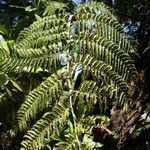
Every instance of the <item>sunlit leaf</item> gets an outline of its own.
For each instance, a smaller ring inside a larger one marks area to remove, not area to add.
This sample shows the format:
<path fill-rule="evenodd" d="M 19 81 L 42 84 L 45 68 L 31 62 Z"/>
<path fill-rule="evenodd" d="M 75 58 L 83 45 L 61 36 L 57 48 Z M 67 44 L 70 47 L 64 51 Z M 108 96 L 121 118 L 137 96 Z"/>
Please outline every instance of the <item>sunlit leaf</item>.
<path fill-rule="evenodd" d="M 106 122 L 110 121 L 109 117 L 105 116 L 107 115 L 100 114 L 96 116 L 96 119 L 102 121 L 106 121 Z"/>
<path fill-rule="evenodd" d="M 37 10 L 36 9 L 36 8 L 32 6 L 29 6 L 25 8 L 25 11 L 30 12 Z"/>
<path fill-rule="evenodd" d="M 5 87 L 7 93 L 11 98 L 12 96 L 12 92 L 6 87 Z"/>
<path fill-rule="evenodd" d="M 39 15 L 35 14 L 35 17 L 37 21 L 41 19 L 41 17 Z"/>
<path fill-rule="evenodd" d="M 12 80 L 10 80 L 10 81 L 16 89 L 17 89 L 22 92 L 23 92 L 22 88 L 18 85 L 18 83 Z"/>
<path fill-rule="evenodd" d="M 53 2 L 52 0 L 46 8 L 43 14 L 44 15 L 49 14 L 47 15 L 54 14 L 55 13 L 57 9 L 62 10 L 64 10 L 64 8 L 67 8 L 67 5 L 63 3 L 54 1 Z"/>
<path fill-rule="evenodd" d="M 6 28 L 2 25 L 0 25 L 0 34 L 1 34 L 7 37 L 9 36 L 9 34 Z"/>

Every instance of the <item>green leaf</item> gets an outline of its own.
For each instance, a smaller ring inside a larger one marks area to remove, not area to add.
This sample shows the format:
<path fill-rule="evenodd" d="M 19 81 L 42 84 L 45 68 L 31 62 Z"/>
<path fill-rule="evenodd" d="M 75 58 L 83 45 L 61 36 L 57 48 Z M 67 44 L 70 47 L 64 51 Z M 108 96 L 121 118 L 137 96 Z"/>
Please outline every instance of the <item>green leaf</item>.
<path fill-rule="evenodd" d="M 73 134 L 72 133 L 74 132 L 74 128 L 73 125 L 71 121 L 68 121 L 67 125 L 68 123 L 69 133 Z"/>
<path fill-rule="evenodd" d="M 7 37 L 9 36 L 9 34 L 7 30 L 4 26 L 0 25 L 0 34 L 1 34 Z"/>
<path fill-rule="evenodd" d="M 36 9 L 36 8 L 32 6 L 29 6 L 25 8 L 25 11 L 30 12 L 37 10 Z"/>
<path fill-rule="evenodd" d="M 16 89 L 17 89 L 22 92 L 24 91 L 22 89 L 15 81 L 11 80 L 10 81 Z"/>
<path fill-rule="evenodd" d="M 6 86 L 5 88 L 6 90 L 8 95 L 11 97 L 12 97 L 12 93 Z"/>
<path fill-rule="evenodd" d="M 8 43 L 10 49 L 12 49 L 10 50 L 14 49 L 14 40 L 10 40 L 6 42 Z"/>
<path fill-rule="evenodd" d="M 107 115 L 100 114 L 96 116 L 96 120 L 97 119 L 101 121 L 104 121 L 109 122 L 110 121 L 109 117 L 105 116 Z"/>
<path fill-rule="evenodd" d="M 95 148 L 100 148 L 104 145 L 98 142 L 94 142 L 92 138 L 93 137 L 88 136 L 90 135 L 85 134 L 83 139 L 83 143 L 81 143 L 87 147 L 84 149 L 88 149 L 91 150 Z"/>
<path fill-rule="evenodd" d="M 50 139 L 55 141 L 62 142 L 62 140 L 57 136 L 50 136 Z"/>
<path fill-rule="evenodd" d="M 3 48 L 3 45 L 5 40 L 1 34 L 0 36 L 0 48 Z"/>
<path fill-rule="evenodd" d="M 14 47 L 14 40 L 10 40 L 8 41 L 4 41 L 3 46 L 3 48 L 8 52 L 6 53 L 10 54 L 10 49 L 11 51 Z"/>
<path fill-rule="evenodd" d="M 49 15 L 54 14 L 55 13 L 57 9 L 62 10 L 64 10 L 64 8 L 67 8 L 67 5 L 63 3 L 59 2 L 51 1 L 47 7 L 46 8 L 43 14 L 44 15 L 48 14 Z"/>
<path fill-rule="evenodd" d="M 41 19 L 41 17 L 39 15 L 35 14 L 35 17 L 37 21 Z"/>
<path fill-rule="evenodd" d="M 4 41 L 3 46 L 3 48 L 8 52 L 6 53 L 10 54 L 9 47 L 7 41 Z"/>

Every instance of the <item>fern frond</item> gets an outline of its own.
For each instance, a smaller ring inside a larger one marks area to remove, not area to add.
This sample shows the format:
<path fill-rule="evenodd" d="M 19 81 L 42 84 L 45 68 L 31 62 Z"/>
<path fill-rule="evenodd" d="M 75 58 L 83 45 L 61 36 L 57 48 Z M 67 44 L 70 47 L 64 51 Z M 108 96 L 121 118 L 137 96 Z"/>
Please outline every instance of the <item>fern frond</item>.
<path fill-rule="evenodd" d="M 19 128 L 22 132 L 22 130 L 27 128 L 27 121 L 31 120 L 30 119 L 30 118 L 34 118 L 37 114 L 39 112 L 43 111 L 43 109 L 48 108 L 50 108 L 54 106 L 59 100 L 59 98 L 63 91 L 62 87 L 61 78 L 61 73 L 57 75 L 55 75 L 55 74 L 45 80 L 42 84 L 32 91 L 29 94 L 26 98 L 24 102 L 21 106 L 17 113 L 17 119 Z"/>
<path fill-rule="evenodd" d="M 55 13 L 57 11 L 55 10 L 64 11 L 67 7 L 68 6 L 64 3 L 53 1 L 49 2 L 48 3 L 48 4 L 45 10 L 43 15 L 51 15 Z"/>
<path fill-rule="evenodd" d="M 120 104 L 123 104 L 124 101 L 130 97 L 129 92 L 128 94 L 129 89 L 129 85 L 127 81 L 125 81 L 123 77 L 116 73 L 113 69 L 113 67 L 107 64 L 103 61 L 99 61 L 93 57 L 92 57 L 89 55 L 85 55 L 85 57 L 82 56 L 82 54 L 79 58 L 80 60 L 80 64 L 82 64 L 83 68 L 82 78 L 83 82 L 81 84 L 81 90 L 79 87 L 79 91 L 81 92 L 76 92 L 75 97 L 76 99 L 79 95 L 81 96 L 82 94 L 82 98 L 85 98 L 86 96 L 86 100 L 90 100 L 90 96 L 93 100 L 93 102 L 95 102 L 99 99 L 97 99 L 97 94 L 100 99 L 101 102 L 105 100 L 104 99 L 107 101 L 106 99 L 109 98 L 111 99 L 113 97 L 118 100 Z M 93 89 L 93 81 L 84 83 L 86 82 L 84 81 L 89 78 L 90 75 L 96 82 Z M 86 89 L 91 89 L 91 91 L 89 90 Z M 94 92 L 97 91 L 97 93 Z"/>
<path fill-rule="evenodd" d="M 63 40 L 65 40 L 61 38 L 66 36 L 66 32 L 53 34 L 51 35 L 52 34 L 48 31 L 49 32 L 45 31 L 44 32 L 43 34 L 41 31 L 38 34 L 37 32 L 33 35 L 29 36 L 20 42 L 16 45 L 17 49 L 16 49 L 18 52 L 19 54 L 19 49 L 23 49 L 36 48 L 50 48 L 48 47 L 54 44 L 56 45 Z"/>
<path fill-rule="evenodd" d="M 28 130 L 38 117 L 45 113 L 41 119 L 27 132 L 21 144 L 23 149 L 36 150 L 44 148 L 43 140 L 44 138 L 57 137 L 60 141 L 54 139 L 54 143 L 52 144 L 52 148 L 59 149 L 77 149 L 81 146 L 82 149 L 89 149 L 100 148 L 102 145 L 93 141 L 92 131 L 95 126 L 96 128 L 96 117 L 92 116 L 95 107 L 98 103 L 101 112 L 108 110 L 109 102 L 112 101 L 118 101 L 122 105 L 131 98 L 129 90 L 130 82 L 139 77 L 136 69 L 130 56 L 134 51 L 131 38 L 123 33 L 123 29 L 116 18 L 113 14 L 111 9 L 102 3 L 91 2 L 80 6 L 74 14 L 64 13 L 59 13 L 56 15 L 47 16 L 35 22 L 19 34 L 19 36 L 16 41 L 13 56 L 8 55 L 4 51 L 0 50 L 0 69 L 6 72 L 20 72 L 24 71 L 37 73 L 40 69 L 41 72 L 47 71 L 49 73 L 49 77 L 36 88 L 27 95 L 23 103 L 17 113 L 17 124 L 20 131 Z M 64 130 L 67 126 L 67 118 L 75 123 L 73 125 L 75 132 L 65 134 Z M 49 14 L 49 9 L 52 9 L 52 6 L 48 6 L 44 14 Z M 57 3 L 53 2 L 57 5 L 53 10 L 55 11 L 58 7 Z M 65 139 L 61 138 L 62 134 Z"/>
<path fill-rule="evenodd" d="M 94 148 L 98 148 L 102 147 L 102 144 L 98 143 L 100 142 L 95 142 L 93 141 L 92 132 L 94 127 L 96 127 L 96 117 L 92 116 L 87 116 L 89 117 L 84 118 L 84 116 L 82 116 L 82 120 L 79 121 L 81 122 L 77 124 L 77 129 L 78 135 L 80 138 L 81 148 L 85 150 L 93 150 Z M 58 150 L 73 150 L 71 149 L 76 150 L 78 150 L 78 146 L 75 135 L 70 133 L 69 133 L 65 135 L 65 139 L 59 142 L 55 145 L 55 149 Z"/>
<path fill-rule="evenodd" d="M 68 150 L 78 150 L 76 138 L 74 134 L 68 134 L 66 135 L 65 136 L 65 141 L 60 142 L 56 144 L 55 149 L 58 150 L 65 150 L 63 149 Z"/>
<path fill-rule="evenodd" d="M 120 90 L 116 89 L 119 87 L 114 87 L 114 85 L 106 85 L 93 81 L 84 80 L 81 84 L 78 91 L 74 91 L 73 98 L 74 99 L 76 104 L 75 104 L 77 111 L 78 116 L 80 119 L 80 117 L 85 114 L 83 113 L 87 114 L 93 110 L 95 105 L 98 103 L 99 103 L 100 108 L 101 112 L 105 112 L 107 109 L 107 101 L 112 99 L 113 98 L 119 101 L 120 105 L 121 104 L 123 103 L 125 99 L 122 98 L 121 94 L 124 93 L 125 95 L 125 92 L 117 92 Z M 127 93 L 125 96 L 126 100 L 127 98 Z M 121 100 L 119 99 L 121 96 Z M 86 107 L 83 106 L 87 105 L 86 106 Z M 78 110 L 79 108 L 79 112 Z"/>
<path fill-rule="evenodd" d="M 130 74 L 131 78 L 135 78 L 133 77 L 137 76 L 137 72 L 135 66 L 134 66 L 132 61 L 129 55 L 121 49 L 119 49 L 117 45 L 110 41 L 105 38 L 101 37 L 96 36 L 98 35 L 90 34 L 91 36 L 84 34 L 84 37 L 80 36 L 82 37 L 80 41 L 79 39 L 80 48 L 81 53 L 85 54 L 89 54 L 98 59 L 99 61 L 99 59 L 103 61 L 109 65 L 111 65 L 115 72 L 116 72 L 120 75 L 122 75 L 125 80 L 126 80 L 130 79 L 126 76 Z M 129 70 L 131 72 L 126 72 Z M 92 51 L 90 50 L 93 49 Z"/>
<path fill-rule="evenodd" d="M 80 6 L 77 11 L 77 17 L 76 15 L 78 22 L 78 34 L 80 34 L 82 32 L 87 32 L 91 33 L 91 31 L 99 35 L 100 36 L 107 38 L 109 40 L 111 40 L 116 43 L 119 44 L 119 48 L 123 49 L 128 52 L 134 53 L 134 50 L 132 46 L 132 40 L 130 39 L 134 39 L 131 36 L 127 35 L 123 32 L 123 29 L 118 21 L 114 16 L 112 12 L 114 11 L 102 3 L 99 4 L 99 3 L 92 2 L 84 5 L 82 5 Z"/>
<path fill-rule="evenodd" d="M 77 10 L 77 11 L 81 12 L 81 14 L 89 12 L 91 13 L 98 14 L 104 14 L 109 16 L 114 17 L 114 13 L 113 9 L 112 9 L 104 4 L 104 3 L 91 2 L 89 3 L 85 3 L 84 5 L 80 5 Z"/>
<path fill-rule="evenodd" d="M 117 85 L 123 90 L 124 88 L 124 90 L 128 90 L 128 85 L 121 76 L 120 76 L 112 70 L 112 66 L 108 65 L 103 61 L 99 61 L 95 59 L 96 58 L 89 56 L 91 55 L 86 55 L 86 58 L 85 56 L 82 60 L 81 58 L 81 63 L 82 63 L 84 67 L 84 68 L 82 69 L 86 71 L 85 75 L 88 74 L 89 70 L 94 76 L 95 73 L 95 77 L 99 77 L 100 73 L 102 77 L 103 74 L 106 74 L 107 77 L 109 77 L 109 81 L 107 78 L 108 81 L 105 82 L 108 82 L 108 84 L 110 80 L 113 80 L 116 84 Z M 105 81 L 104 79 L 102 80 Z"/>
<path fill-rule="evenodd" d="M 96 98 L 99 99 L 97 98 L 101 96 L 100 95 L 106 96 L 110 98 L 114 97 L 113 96 L 116 92 L 116 90 L 114 86 L 113 85 L 109 85 L 101 84 L 100 82 L 92 81 L 84 80 L 81 84 L 79 88 L 79 90 L 82 94 L 82 92 L 85 93 L 83 92 L 87 93 L 91 98 L 92 94 L 94 94 L 93 96 L 95 99 L 94 103 L 95 101 L 96 103 Z"/>
<path fill-rule="evenodd" d="M 55 107 L 49 112 L 45 113 L 43 117 L 31 128 L 24 137 L 24 139 L 21 144 L 24 147 L 20 149 L 23 150 L 29 150 L 34 149 L 32 150 L 37 150 L 42 148 L 42 146 L 43 140 L 45 135 L 46 137 L 46 134 L 51 135 L 56 134 L 54 135 L 59 135 L 62 127 L 64 126 L 67 121 L 68 120 L 66 120 L 69 115 L 69 108 L 66 101 L 65 102 L 66 97 L 61 98 L 59 98 L 64 100 L 62 101 L 61 101 L 55 105 Z"/>
<path fill-rule="evenodd" d="M 55 32 L 55 30 L 53 30 L 54 33 L 58 33 L 56 32 L 58 30 L 59 31 L 60 31 L 59 28 L 60 27 L 64 26 L 65 22 L 65 18 L 60 15 L 50 15 L 52 16 L 47 16 L 37 21 L 36 21 L 27 28 L 22 31 L 21 32 L 19 35 L 19 37 L 17 39 L 16 44 L 20 42 L 22 40 L 29 36 L 35 32 L 46 30 L 51 29 L 51 33 L 52 31 L 53 27 L 55 29 L 57 28 L 57 29 Z M 61 27 L 60 29 L 62 29 Z"/>
<path fill-rule="evenodd" d="M 35 72 L 42 71 L 53 72 L 53 70 L 59 69 L 60 65 L 60 59 L 58 54 L 53 54 L 45 56 L 39 57 L 33 58 L 34 57 L 28 58 L 14 58 L 6 55 L 1 58 L 0 62 L 0 66 L 1 70 L 5 71 L 6 72 L 24 72 L 22 71 L 29 72 Z"/>
<path fill-rule="evenodd" d="M 119 43 L 119 48 L 122 49 L 127 52 L 134 52 L 134 51 L 131 45 L 131 37 L 126 35 L 127 34 L 123 33 L 122 28 L 121 28 L 119 23 L 115 18 L 114 20 L 110 17 L 104 15 L 86 14 L 84 15 L 86 16 L 79 15 L 78 22 L 78 34 L 82 33 L 91 33 L 91 31 L 92 31 L 99 36 L 97 37 L 103 37 L 107 38 L 107 39 L 112 41 L 116 44 L 118 45 Z M 118 42 L 121 41 L 120 43 Z"/>

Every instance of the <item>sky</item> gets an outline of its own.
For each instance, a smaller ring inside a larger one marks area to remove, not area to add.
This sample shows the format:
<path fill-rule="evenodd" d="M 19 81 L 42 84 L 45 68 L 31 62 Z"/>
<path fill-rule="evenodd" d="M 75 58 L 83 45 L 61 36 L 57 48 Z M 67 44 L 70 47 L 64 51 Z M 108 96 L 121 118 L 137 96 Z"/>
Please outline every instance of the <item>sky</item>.
<path fill-rule="evenodd" d="M 76 4 L 80 4 L 81 2 L 81 0 L 73 0 Z"/>

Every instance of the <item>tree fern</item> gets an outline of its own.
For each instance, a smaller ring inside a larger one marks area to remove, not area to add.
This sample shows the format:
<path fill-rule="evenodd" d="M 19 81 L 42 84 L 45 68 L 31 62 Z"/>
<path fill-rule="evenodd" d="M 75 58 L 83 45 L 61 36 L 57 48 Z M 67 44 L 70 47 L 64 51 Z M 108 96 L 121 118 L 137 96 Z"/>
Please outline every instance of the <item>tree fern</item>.
<path fill-rule="evenodd" d="M 21 72 L 23 71 L 31 73 L 44 72 L 46 71 L 50 76 L 36 88 L 27 95 L 23 103 L 17 113 L 17 127 L 19 131 L 28 130 L 21 144 L 23 149 L 35 149 L 35 150 L 43 148 L 43 144 L 44 138 L 49 138 L 53 136 L 59 137 L 60 141 L 54 140 L 56 144 L 50 145 L 56 149 L 74 149 L 78 148 L 91 149 L 98 147 L 102 145 L 93 141 L 92 130 L 96 125 L 96 120 L 95 118 L 91 124 L 92 119 L 88 118 L 94 113 L 95 105 L 99 104 L 100 109 L 99 113 L 103 113 L 108 110 L 108 101 L 116 101 L 122 106 L 130 100 L 131 96 L 129 90 L 130 82 L 135 80 L 138 76 L 137 72 L 130 55 L 135 52 L 132 46 L 132 38 L 124 33 L 122 28 L 114 15 L 112 10 L 101 3 L 92 2 L 80 6 L 73 14 L 65 13 L 53 14 L 40 19 L 21 32 L 15 43 L 13 55 L 11 56 L 1 50 L 2 56 L 0 59 L 0 65 L 2 70 L 6 72 Z M 75 132 L 65 134 L 63 130 L 67 125 L 67 119 L 71 120 Z M 42 118 L 36 122 L 35 119 L 40 114 L 44 114 Z M 45 14 L 49 14 L 46 9 Z M 88 121 L 85 123 L 85 117 Z M 84 141 L 85 138 L 89 143 Z M 60 136 L 63 132 L 63 137 Z M 31 124 L 34 126 L 30 128 Z"/>

